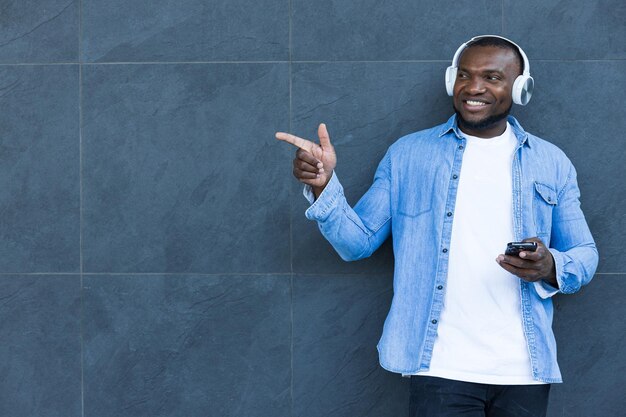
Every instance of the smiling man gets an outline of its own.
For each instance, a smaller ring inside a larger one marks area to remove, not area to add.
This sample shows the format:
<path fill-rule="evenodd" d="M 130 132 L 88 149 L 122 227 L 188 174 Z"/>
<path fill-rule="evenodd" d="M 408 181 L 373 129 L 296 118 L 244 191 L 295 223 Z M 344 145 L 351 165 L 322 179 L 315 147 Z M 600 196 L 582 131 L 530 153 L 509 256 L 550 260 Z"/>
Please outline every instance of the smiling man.
<path fill-rule="evenodd" d="M 458 123 L 461 130 L 467 134 L 483 138 L 489 138 L 497 136 L 503 133 L 507 124 L 506 120 L 513 104 L 511 92 L 514 80 L 522 74 L 523 60 L 519 52 L 512 49 L 503 47 L 507 43 L 500 39 L 494 41 L 489 38 L 482 38 L 471 47 L 465 50 L 461 56 L 457 72 L 457 77 L 454 87 L 454 108 L 458 118 Z"/>
<path fill-rule="evenodd" d="M 473 38 L 458 49 L 446 74 L 446 89 L 453 98 L 455 114 L 443 125 L 405 136 L 391 146 L 378 166 L 372 186 L 353 208 L 348 205 L 335 170 L 337 158 L 325 125 L 318 127 L 319 144 L 285 133 L 277 133 L 276 138 L 297 145 L 293 174 L 305 185 L 305 195 L 312 204 L 306 211 L 307 218 L 317 221 L 322 233 L 345 261 L 368 257 L 392 234 L 395 262 L 393 300 L 378 347 L 381 367 L 411 378 L 410 417 L 540 417 L 546 414 L 550 384 L 561 382 L 552 325 L 552 295 L 574 293 L 591 280 L 598 262 L 597 250 L 580 207 L 576 171 L 561 149 L 526 132 L 509 113 L 513 103 L 524 105 L 531 99 L 533 82 L 524 50 L 505 38 L 490 35 Z M 516 242 L 523 250 L 504 252 L 508 242 Z"/>

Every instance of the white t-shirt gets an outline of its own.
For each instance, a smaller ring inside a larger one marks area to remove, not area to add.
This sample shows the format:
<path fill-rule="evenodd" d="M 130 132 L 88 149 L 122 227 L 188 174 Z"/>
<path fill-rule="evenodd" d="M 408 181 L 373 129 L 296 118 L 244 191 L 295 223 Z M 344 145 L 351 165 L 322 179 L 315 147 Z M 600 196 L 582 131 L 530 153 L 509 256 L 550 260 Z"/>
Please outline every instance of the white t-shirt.
<path fill-rule="evenodd" d="M 507 242 L 514 241 L 512 205 L 512 160 L 518 144 L 509 123 L 502 136 L 486 139 L 465 135 L 467 142 L 460 173 L 450 246 L 449 267 L 443 308 L 440 318 L 429 371 L 417 374 L 477 383 L 521 385 L 542 383 L 533 380 L 529 354 L 522 325 L 520 286 L 519 278 L 502 269 L 495 260 L 498 255 L 503 253 Z"/>

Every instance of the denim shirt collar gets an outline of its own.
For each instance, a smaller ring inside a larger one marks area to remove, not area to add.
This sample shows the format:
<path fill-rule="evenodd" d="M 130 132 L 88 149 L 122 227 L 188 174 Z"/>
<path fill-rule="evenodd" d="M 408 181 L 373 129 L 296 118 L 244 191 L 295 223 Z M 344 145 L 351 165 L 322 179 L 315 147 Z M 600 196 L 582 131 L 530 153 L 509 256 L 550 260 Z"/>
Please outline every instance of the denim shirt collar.
<path fill-rule="evenodd" d="M 530 147 L 531 145 L 529 136 L 524 130 L 516 119 L 512 116 L 508 116 L 507 121 L 510 123 L 514 133 L 518 141 L 518 146 L 520 147 L 524 145 Z M 457 119 L 457 114 L 451 116 L 446 123 L 442 125 L 442 129 L 438 136 L 441 137 L 451 131 L 454 133 L 457 139 L 462 139 L 463 136 L 458 126 Z"/>

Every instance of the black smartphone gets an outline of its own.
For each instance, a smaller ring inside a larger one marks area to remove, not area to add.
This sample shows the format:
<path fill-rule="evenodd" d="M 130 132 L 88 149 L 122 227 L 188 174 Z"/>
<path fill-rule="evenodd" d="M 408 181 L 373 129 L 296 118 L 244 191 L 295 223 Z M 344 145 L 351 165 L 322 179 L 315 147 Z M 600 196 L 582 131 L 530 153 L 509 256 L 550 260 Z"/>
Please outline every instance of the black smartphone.
<path fill-rule="evenodd" d="M 525 251 L 532 252 L 536 251 L 537 247 L 537 242 L 508 242 L 505 252 L 505 255 L 518 256 L 521 251 Z"/>

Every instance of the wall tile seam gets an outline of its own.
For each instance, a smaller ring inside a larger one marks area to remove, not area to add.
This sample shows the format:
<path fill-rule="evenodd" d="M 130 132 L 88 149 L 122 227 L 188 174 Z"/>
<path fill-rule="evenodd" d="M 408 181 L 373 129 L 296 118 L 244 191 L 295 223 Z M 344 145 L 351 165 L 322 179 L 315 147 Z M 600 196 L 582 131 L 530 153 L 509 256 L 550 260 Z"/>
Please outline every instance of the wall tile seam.
<path fill-rule="evenodd" d="M 79 268 L 81 275 L 84 271 L 83 238 L 84 218 L 83 213 L 84 203 L 83 196 L 84 198 L 83 175 L 83 89 L 84 83 L 83 76 L 82 53 L 82 12 L 83 0 L 78 0 L 78 7 L 79 20 L 78 25 L 78 84 L 78 101 L 79 153 Z"/>
<path fill-rule="evenodd" d="M 502 36 L 506 36 L 503 34 L 507 33 L 505 31 L 505 0 L 501 0 L 501 32 Z"/>
<path fill-rule="evenodd" d="M 294 291 L 294 239 L 293 227 L 294 211 L 294 187 L 289 187 L 288 193 L 289 201 L 289 238 L 290 272 L 290 280 L 289 284 L 290 296 L 290 369 L 289 394 L 289 416 L 294 417 Z M 292 0 L 288 0 L 288 73 L 288 91 L 289 97 L 288 120 L 288 126 L 289 132 L 293 132 L 293 115 L 292 86 L 293 80 L 292 25 L 292 17 L 293 13 L 292 6 Z"/>
<path fill-rule="evenodd" d="M 317 273 L 313 272 L 261 272 L 257 273 L 241 272 L 209 273 L 181 272 L 171 273 L 173 272 L 77 272 L 0 272 L 0 276 L 103 276 L 108 275 L 119 276 L 126 275 L 149 276 L 286 276 L 324 277 L 341 276 L 364 276 L 393 275 L 393 272 L 367 272 L 347 273 L 329 272 L 331 273 L 321 272 Z M 626 275 L 626 272 L 598 272 L 594 275 Z"/>
<path fill-rule="evenodd" d="M 430 59 L 428 60 L 298 60 L 276 61 L 136 61 L 114 62 L 83 62 L 41 63 L 0 63 L 0 67 L 5 66 L 69 66 L 73 65 L 86 66 L 95 66 L 102 65 L 106 66 L 125 65 L 206 65 L 211 64 L 236 65 L 273 64 L 331 64 L 335 63 L 339 64 L 348 63 L 449 63 L 451 59 L 444 59 L 434 60 Z"/>
<path fill-rule="evenodd" d="M 81 275 L 88 276 L 108 276 L 106 275 L 117 276 L 131 275 L 140 276 L 178 276 L 183 277 L 188 276 L 211 277 L 234 276 L 251 276 L 249 277 L 257 276 L 268 277 L 266 276 L 289 277 L 293 274 L 290 272 L 285 272 L 275 273 L 271 272 L 255 273 L 236 272 L 220 273 L 205 273 L 183 272 L 179 273 L 157 272 L 145 272 L 141 273 L 135 272 L 99 272 L 95 273 L 91 272 L 85 272 Z"/>
<path fill-rule="evenodd" d="M 304 273 L 294 272 L 294 276 L 299 277 L 361 277 L 376 276 L 374 277 L 384 276 L 388 275 L 389 277 L 393 277 L 393 272 L 369 272 L 347 273 Z M 610 276 L 615 275 L 617 276 L 626 275 L 626 272 L 598 272 L 594 276 L 604 275 L 608 275 Z"/>
<path fill-rule="evenodd" d="M 288 93 L 289 97 L 288 110 L 288 132 L 293 132 L 293 111 L 292 88 L 293 77 L 292 68 L 292 58 L 293 60 L 292 49 L 292 0 L 288 0 L 288 58 L 289 56 L 288 65 Z M 290 270 L 292 275 L 294 272 L 293 262 L 294 260 L 293 228 L 294 210 L 294 187 L 289 187 L 288 193 L 289 203 L 289 248 Z M 293 394 L 292 390 L 294 386 L 291 386 L 291 395 Z"/>
<path fill-rule="evenodd" d="M 67 275 L 74 276 L 79 276 L 82 274 L 79 272 L 0 272 L 0 276 L 12 276 L 16 275 L 23 276 L 63 276 Z"/>
<path fill-rule="evenodd" d="M 314 60 L 270 61 L 161 61 L 144 61 L 112 62 L 66 62 L 34 63 L 0 63 L 0 67 L 23 66 L 69 66 L 74 65 L 79 66 L 118 65 L 205 65 L 212 64 L 235 65 L 239 64 L 243 65 L 266 64 L 333 64 L 356 63 L 449 63 L 451 59 L 428 59 L 426 60 Z M 565 62 L 588 63 L 616 63 L 625 62 L 626 58 L 590 59 L 572 59 L 564 58 L 560 59 L 538 58 L 531 58 L 530 62 Z"/>
<path fill-rule="evenodd" d="M 108 65 L 177 65 L 186 64 L 191 65 L 214 64 L 289 64 L 290 60 L 266 61 L 225 61 L 222 60 L 218 61 L 137 61 L 103 62 L 83 62 L 79 61 L 73 62 L 48 62 L 26 63 L 0 63 L 0 66 L 49 66 L 76 65 L 85 66 Z"/>
<path fill-rule="evenodd" d="M 590 63 L 601 62 L 599 63 L 606 62 L 622 62 L 626 61 L 626 58 L 618 58 L 596 59 L 586 59 L 564 58 L 559 59 L 557 58 L 528 58 L 532 62 L 575 62 Z"/>
<path fill-rule="evenodd" d="M 83 210 L 84 206 L 83 179 L 83 78 L 82 52 L 83 37 L 83 0 L 78 0 L 78 45 L 77 56 L 79 64 L 79 107 L 78 111 L 79 123 L 79 257 L 80 279 L 80 343 L 81 397 L 81 417 L 85 417 L 85 345 L 84 341 L 85 331 L 85 325 L 84 321 L 85 315 L 84 273 L 83 238 L 84 221 Z"/>
<path fill-rule="evenodd" d="M 75 65 L 77 66 L 81 64 L 78 62 L 53 62 L 47 63 L 43 62 L 41 63 L 0 63 L 0 67 L 21 66 L 70 66 Z"/>
<path fill-rule="evenodd" d="M 85 322 L 84 323 L 85 313 L 85 300 L 84 291 L 85 287 L 84 282 L 84 278 L 83 274 L 80 274 L 79 281 L 80 306 L 79 319 L 79 328 L 80 350 L 80 364 L 81 382 L 81 391 L 80 395 L 81 399 L 81 417 L 85 417 L 84 410 L 84 395 L 85 391 L 84 386 L 84 371 L 85 367 L 84 362 L 84 350 Z"/>
<path fill-rule="evenodd" d="M 13 273 L 9 272 L 0 272 L 0 277 L 49 277 L 55 277 L 64 276 L 78 278 L 93 276 L 134 276 L 157 277 L 161 277 L 165 276 L 172 277 L 253 277 L 289 277 L 293 274 L 291 272 L 273 273 L 238 273 L 234 272 L 224 273 L 157 273 L 144 273 L 124 272 L 110 273 L 106 272 L 92 273 L 88 272 L 80 273 L 75 272 L 71 273 L 56 272 L 54 273 L 25 273 L 17 272 Z"/>

